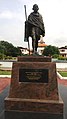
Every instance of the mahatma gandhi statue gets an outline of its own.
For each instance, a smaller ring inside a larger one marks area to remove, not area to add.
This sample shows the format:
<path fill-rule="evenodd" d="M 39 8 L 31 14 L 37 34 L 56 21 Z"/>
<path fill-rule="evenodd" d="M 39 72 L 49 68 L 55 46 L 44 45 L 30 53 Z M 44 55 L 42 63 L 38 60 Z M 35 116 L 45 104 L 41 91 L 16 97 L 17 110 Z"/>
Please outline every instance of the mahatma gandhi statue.
<path fill-rule="evenodd" d="M 37 4 L 34 4 L 32 10 L 33 8 L 33 12 L 29 14 L 31 15 L 28 16 L 28 18 L 25 23 L 26 25 L 25 32 L 26 30 L 25 34 L 27 38 L 28 41 L 29 37 L 33 38 L 32 39 L 32 41 L 33 53 L 36 53 L 37 52 L 38 44 L 38 40 L 40 40 L 40 38 L 41 34 L 44 38 L 45 34 L 45 30 L 43 20 L 41 14 L 38 12 L 39 8 Z"/>

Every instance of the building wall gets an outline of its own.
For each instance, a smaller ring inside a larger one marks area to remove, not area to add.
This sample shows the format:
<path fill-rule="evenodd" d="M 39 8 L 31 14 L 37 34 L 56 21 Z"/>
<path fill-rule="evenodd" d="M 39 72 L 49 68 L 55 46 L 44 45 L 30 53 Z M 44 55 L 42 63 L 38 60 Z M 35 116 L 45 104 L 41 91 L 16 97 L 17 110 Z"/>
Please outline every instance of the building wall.
<path fill-rule="evenodd" d="M 66 49 L 61 48 L 60 50 L 59 48 L 60 55 L 64 57 L 67 57 L 67 49 L 65 48 Z"/>
<path fill-rule="evenodd" d="M 38 47 L 37 51 L 39 55 L 42 55 L 44 48 L 45 47 Z"/>

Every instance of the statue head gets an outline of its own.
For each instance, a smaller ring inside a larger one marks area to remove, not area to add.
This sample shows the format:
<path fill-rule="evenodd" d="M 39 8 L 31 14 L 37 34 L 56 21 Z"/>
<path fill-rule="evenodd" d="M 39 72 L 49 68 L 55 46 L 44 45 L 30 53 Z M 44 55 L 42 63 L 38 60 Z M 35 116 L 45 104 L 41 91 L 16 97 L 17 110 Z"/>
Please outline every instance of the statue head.
<path fill-rule="evenodd" d="M 34 12 L 36 12 L 40 9 L 39 8 L 37 4 L 34 4 L 32 10 L 33 8 Z"/>

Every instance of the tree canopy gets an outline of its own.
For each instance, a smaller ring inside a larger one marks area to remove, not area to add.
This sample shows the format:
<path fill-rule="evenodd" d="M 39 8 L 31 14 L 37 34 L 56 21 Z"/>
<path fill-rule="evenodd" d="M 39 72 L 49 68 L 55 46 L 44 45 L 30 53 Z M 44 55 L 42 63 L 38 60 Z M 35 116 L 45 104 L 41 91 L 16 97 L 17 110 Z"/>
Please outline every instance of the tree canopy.
<path fill-rule="evenodd" d="M 6 41 L 0 41 L 0 53 L 5 55 L 8 56 L 17 57 L 15 56 L 21 55 L 20 49 L 17 47 L 13 46 L 13 44 L 9 43 Z"/>
<path fill-rule="evenodd" d="M 50 46 L 47 46 L 44 48 L 43 55 L 48 56 L 52 56 L 56 54 L 60 55 L 59 54 L 59 50 L 58 47 L 49 45 Z"/>

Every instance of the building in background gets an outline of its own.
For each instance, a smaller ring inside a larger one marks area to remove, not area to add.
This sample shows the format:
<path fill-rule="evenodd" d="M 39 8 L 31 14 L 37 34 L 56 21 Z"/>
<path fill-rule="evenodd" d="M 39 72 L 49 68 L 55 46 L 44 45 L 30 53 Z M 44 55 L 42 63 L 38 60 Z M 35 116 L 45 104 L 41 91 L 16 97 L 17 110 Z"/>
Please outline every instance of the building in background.
<path fill-rule="evenodd" d="M 32 50 L 28 51 L 30 50 L 28 48 L 20 47 L 19 48 L 20 50 L 23 55 L 28 55 L 29 53 L 29 51 L 31 55 L 32 54 Z"/>
<path fill-rule="evenodd" d="M 59 48 L 60 56 L 65 57 L 67 57 L 67 47 L 65 46 L 66 47 L 61 47 Z"/>
<path fill-rule="evenodd" d="M 29 53 L 28 49 L 27 48 L 19 47 L 19 48 L 21 52 L 21 53 L 25 55 Z"/>
<path fill-rule="evenodd" d="M 43 38 L 41 38 L 38 43 L 38 49 L 37 50 L 39 55 L 42 55 L 44 48 L 47 46 L 44 41 Z"/>
<path fill-rule="evenodd" d="M 37 51 L 39 55 L 42 55 L 44 49 L 47 45 L 45 43 L 43 39 L 43 38 L 42 36 L 38 43 L 38 46 Z M 28 48 L 20 47 L 19 48 L 22 54 L 27 55 L 25 54 L 29 54 L 29 49 Z M 32 49 L 30 47 L 30 54 L 32 54 Z"/>

